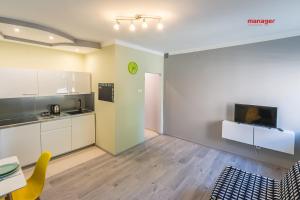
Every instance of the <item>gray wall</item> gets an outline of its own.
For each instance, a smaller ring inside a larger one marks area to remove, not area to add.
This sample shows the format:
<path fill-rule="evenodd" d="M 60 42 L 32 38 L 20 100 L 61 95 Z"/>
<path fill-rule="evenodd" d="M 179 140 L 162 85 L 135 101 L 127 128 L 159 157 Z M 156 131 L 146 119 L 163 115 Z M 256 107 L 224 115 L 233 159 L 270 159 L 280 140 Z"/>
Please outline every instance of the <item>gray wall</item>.
<path fill-rule="evenodd" d="M 251 146 L 227 140 L 221 139 L 221 121 L 225 119 L 229 120 L 233 120 L 234 114 L 234 103 L 254 104 L 259 105 L 274 106 L 278 107 L 278 126 L 284 129 L 293 130 L 300 133 L 300 37 L 289 38 L 253 44 L 198 52 L 171 56 L 165 60 L 165 80 L 164 113 L 165 133 L 174 136 L 216 148 L 287 167 L 296 160 L 300 159 L 300 139 L 296 133 L 296 152 L 295 156 L 264 149 L 258 150 Z"/>

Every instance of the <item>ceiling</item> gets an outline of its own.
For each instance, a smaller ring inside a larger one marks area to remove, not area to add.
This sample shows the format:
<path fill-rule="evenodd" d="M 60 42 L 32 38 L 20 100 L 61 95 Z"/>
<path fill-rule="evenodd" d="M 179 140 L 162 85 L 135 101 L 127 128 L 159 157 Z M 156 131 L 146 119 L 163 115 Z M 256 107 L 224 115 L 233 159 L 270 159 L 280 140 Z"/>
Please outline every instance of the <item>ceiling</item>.
<path fill-rule="evenodd" d="M 159 52 L 172 54 L 181 53 L 197 50 L 201 50 L 254 42 L 300 35 L 300 0 L 249 0 L 247 1 L 237 0 L 140 0 L 28 0 L 24 1 L 16 0 L 0 0 L 0 16 L 12 18 L 31 22 L 51 27 L 72 35 L 77 38 L 85 40 L 89 40 L 105 44 L 115 40 L 119 40 Z M 146 31 L 138 29 L 135 33 L 130 32 L 127 25 L 117 32 L 112 28 L 113 20 L 116 16 L 128 16 L 137 14 L 156 15 L 162 16 L 165 29 L 159 32 L 155 27 L 149 27 Z M 248 25 L 246 20 L 251 19 L 275 19 L 275 23 L 267 26 L 263 25 Z"/>

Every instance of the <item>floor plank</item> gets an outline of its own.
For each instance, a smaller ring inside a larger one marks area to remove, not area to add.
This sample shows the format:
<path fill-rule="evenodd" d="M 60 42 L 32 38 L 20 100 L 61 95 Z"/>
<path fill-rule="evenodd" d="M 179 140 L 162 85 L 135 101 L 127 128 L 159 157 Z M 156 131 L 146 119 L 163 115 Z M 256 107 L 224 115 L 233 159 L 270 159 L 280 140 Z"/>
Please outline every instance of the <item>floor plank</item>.
<path fill-rule="evenodd" d="M 47 181 L 45 189 L 41 199 L 46 200 L 102 200 L 115 200 L 119 199 L 138 200 L 181 199 L 187 200 L 198 199 L 208 199 L 216 179 L 226 165 L 231 165 L 255 173 L 274 178 L 281 178 L 286 169 L 249 159 L 236 155 L 206 147 L 169 136 L 160 135 L 138 146 L 127 151 L 116 157 L 106 154 L 93 159 L 49 178 Z"/>

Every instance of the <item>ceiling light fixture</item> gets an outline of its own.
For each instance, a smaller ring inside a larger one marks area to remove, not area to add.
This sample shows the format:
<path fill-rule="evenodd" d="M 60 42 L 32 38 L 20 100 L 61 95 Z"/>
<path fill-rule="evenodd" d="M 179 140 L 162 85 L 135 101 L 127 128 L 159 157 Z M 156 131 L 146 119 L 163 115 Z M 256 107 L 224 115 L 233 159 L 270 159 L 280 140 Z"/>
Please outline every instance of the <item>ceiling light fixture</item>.
<path fill-rule="evenodd" d="M 157 25 L 157 29 L 159 30 L 163 30 L 164 27 L 161 21 L 161 19 Z"/>
<path fill-rule="evenodd" d="M 131 23 L 129 27 L 129 29 L 132 33 L 133 32 L 137 29 L 136 28 L 134 24 L 132 20 Z"/>
<path fill-rule="evenodd" d="M 120 28 L 121 21 L 123 22 L 130 21 L 129 30 L 132 32 L 134 32 L 136 29 L 135 23 L 137 22 L 142 23 L 141 26 L 143 29 L 147 29 L 148 27 L 148 21 L 157 21 L 157 28 L 158 30 L 162 30 L 164 26 L 163 25 L 161 21 L 163 19 L 159 16 L 143 15 L 136 15 L 133 17 L 129 17 L 125 16 L 121 17 L 117 17 L 114 21 L 115 23 L 113 27 L 115 30 L 119 30 Z"/>
<path fill-rule="evenodd" d="M 14 28 L 14 32 L 18 33 L 19 31 L 20 33 L 20 29 L 18 28 Z"/>
<path fill-rule="evenodd" d="M 119 30 L 120 29 L 120 25 L 119 21 L 116 21 L 113 27 L 115 30 Z"/>
<path fill-rule="evenodd" d="M 147 29 L 148 27 L 148 25 L 145 18 L 143 18 L 142 27 L 143 29 Z"/>
<path fill-rule="evenodd" d="M 54 40 L 54 37 L 53 36 L 49 36 L 50 41 L 51 40 Z"/>

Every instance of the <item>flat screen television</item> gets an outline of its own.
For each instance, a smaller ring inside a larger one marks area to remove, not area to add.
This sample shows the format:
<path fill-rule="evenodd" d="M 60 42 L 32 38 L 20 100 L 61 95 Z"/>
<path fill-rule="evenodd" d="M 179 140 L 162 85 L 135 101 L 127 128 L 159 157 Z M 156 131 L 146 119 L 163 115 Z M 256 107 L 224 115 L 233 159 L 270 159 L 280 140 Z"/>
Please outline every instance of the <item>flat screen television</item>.
<path fill-rule="evenodd" d="M 257 125 L 274 128 L 277 128 L 277 108 L 275 107 L 260 106 L 254 105 L 239 104 L 235 104 L 235 114 L 234 118 L 235 122 L 242 123 Z"/>

